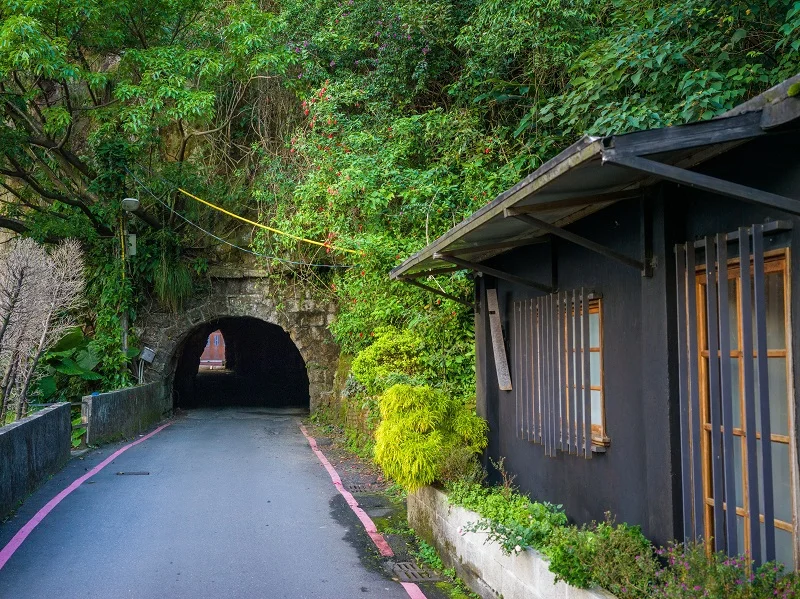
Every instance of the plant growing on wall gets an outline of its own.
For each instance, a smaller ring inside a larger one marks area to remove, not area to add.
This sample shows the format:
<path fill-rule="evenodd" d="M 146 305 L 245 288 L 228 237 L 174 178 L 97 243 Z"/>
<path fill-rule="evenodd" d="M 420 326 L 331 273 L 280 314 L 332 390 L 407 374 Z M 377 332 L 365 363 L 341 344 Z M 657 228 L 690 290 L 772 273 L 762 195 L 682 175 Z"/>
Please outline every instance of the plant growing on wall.
<path fill-rule="evenodd" d="M 375 461 L 387 475 L 407 490 L 412 491 L 441 478 L 443 467 L 449 455 L 460 452 L 463 457 L 463 471 L 472 468 L 474 456 L 486 447 L 487 424 L 471 410 L 465 408 L 463 403 L 427 386 L 413 386 L 405 384 L 398 384 L 389 388 L 380 398 L 381 422 L 376 432 Z"/>

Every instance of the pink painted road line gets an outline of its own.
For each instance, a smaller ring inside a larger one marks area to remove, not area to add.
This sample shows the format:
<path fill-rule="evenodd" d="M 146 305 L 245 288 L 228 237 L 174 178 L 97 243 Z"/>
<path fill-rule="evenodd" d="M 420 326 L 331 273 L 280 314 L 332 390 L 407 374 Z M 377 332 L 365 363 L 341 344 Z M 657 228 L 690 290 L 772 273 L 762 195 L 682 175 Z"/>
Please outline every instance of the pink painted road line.
<path fill-rule="evenodd" d="M 341 478 L 335 468 L 330 463 L 324 454 L 318 447 L 315 438 L 309 435 L 306 428 L 301 423 L 300 427 L 301 431 L 308 441 L 312 450 L 328 472 L 335 487 L 344 498 L 364 526 L 366 531 L 383 557 L 393 557 L 394 553 L 386 539 L 378 531 L 373 521 L 363 510 L 351 493 L 344 488 Z M 427 599 L 423 592 L 415 583 L 402 582 L 400 583 L 411 599 Z"/>
<path fill-rule="evenodd" d="M 87 480 L 98 473 L 123 453 L 129 449 L 145 441 L 172 424 L 172 422 L 168 422 L 141 438 L 119 449 L 88 472 L 77 479 L 52 499 L 33 516 L 0 551 L 0 571 L 31 533 L 54 508 Z"/>

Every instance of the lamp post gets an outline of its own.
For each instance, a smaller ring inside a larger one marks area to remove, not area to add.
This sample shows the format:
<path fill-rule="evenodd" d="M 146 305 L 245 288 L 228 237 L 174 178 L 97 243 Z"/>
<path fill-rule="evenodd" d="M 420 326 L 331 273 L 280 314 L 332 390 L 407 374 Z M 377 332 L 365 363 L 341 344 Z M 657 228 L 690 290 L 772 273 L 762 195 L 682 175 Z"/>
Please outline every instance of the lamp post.
<path fill-rule="evenodd" d="M 135 235 L 128 234 L 128 214 L 138 209 L 140 203 L 138 199 L 129 197 L 122 200 L 121 205 L 123 210 L 122 217 L 121 240 L 122 270 L 122 277 L 124 282 L 126 274 L 126 245 L 132 250 L 127 255 L 135 255 L 136 246 L 135 243 Z M 122 351 L 127 354 L 128 348 L 128 333 L 129 323 L 127 310 L 123 310 L 120 320 L 120 324 L 122 329 Z"/>

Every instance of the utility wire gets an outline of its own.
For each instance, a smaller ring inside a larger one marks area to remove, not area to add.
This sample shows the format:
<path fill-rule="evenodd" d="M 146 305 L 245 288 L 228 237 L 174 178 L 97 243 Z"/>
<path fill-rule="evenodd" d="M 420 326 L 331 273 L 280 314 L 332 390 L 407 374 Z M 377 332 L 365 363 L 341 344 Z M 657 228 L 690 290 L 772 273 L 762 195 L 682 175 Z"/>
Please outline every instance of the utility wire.
<path fill-rule="evenodd" d="M 294 261 L 269 255 L 259 253 L 237 245 L 219 237 L 190 220 L 175 210 L 160 198 L 142 182 L 127 168 L 123 167 L 139 186 L 152 196 L 156 201 L 166 208 L 172 213 L 205 234 L 224 244 L 257 257 L 275 260 L 285 264 L 307 266 L 311 267 L 338 268 L 348 269 L 354 267 L 351 265 L 338 265 L 307 263 L 300 261 Z"/>
<path fill-rule="evenodd" d="M 286 236 L 298 241 L 312 244 L 334 250 L 358 254 L 361 252 L 352 249 L 337 247 L 330 244 L 321 242 L 297 236 L 268 226 L 251 220 L 226 210 L 208 201 L 198 197 L 180 188 L 177 188 L 178 191 L 191 198 L 201 203 L 225 214 L 254 226 L 261 228 L 280 235 Z"/>

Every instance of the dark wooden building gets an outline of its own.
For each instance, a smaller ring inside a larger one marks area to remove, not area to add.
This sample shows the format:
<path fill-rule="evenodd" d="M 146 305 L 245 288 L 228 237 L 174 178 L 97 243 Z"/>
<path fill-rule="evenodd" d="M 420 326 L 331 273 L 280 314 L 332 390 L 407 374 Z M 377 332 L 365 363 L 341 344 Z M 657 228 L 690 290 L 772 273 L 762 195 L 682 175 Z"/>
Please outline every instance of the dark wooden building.
<path fill-rule="evenodd" d="M 729 554 L 750 553 L 757 562 L 777 559 L 794 568 L 800 555 L 798 540 L 797 370 L 799 353 L 795 322 L 800 315 L 800 97 L 792 97 L 800 75 L 715 120 L 629 134 L 582 139 L 392 271 L 392 277 L 426 287 L 426 278 L 461 268 L 475 271 L 478 406 L 490 425 L 489 457 L 504 457 L 520 488 L 538 499 L 564 505 L 569 517 L 580 522 L 602 519 L 608 510 L 620 521 L 639 525 L 654 542 L 701 537 Z"/>

